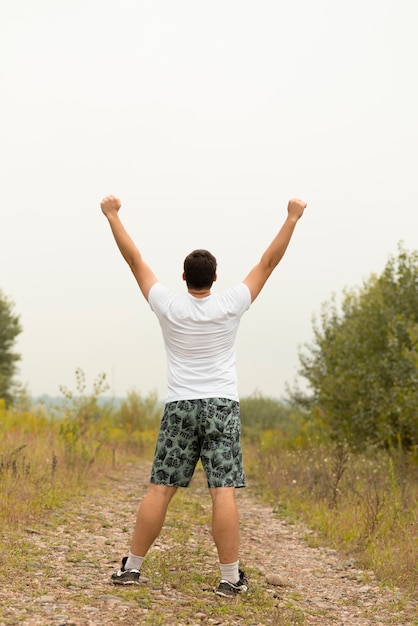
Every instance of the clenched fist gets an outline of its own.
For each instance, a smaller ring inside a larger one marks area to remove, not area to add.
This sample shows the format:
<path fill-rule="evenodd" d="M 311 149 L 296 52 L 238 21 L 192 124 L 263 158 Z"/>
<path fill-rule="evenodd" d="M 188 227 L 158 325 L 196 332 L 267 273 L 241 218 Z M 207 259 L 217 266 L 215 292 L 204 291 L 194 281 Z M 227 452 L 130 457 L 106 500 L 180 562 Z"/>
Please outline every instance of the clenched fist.
<path fill-rule="evenodd" d="M 288 216 L 294 219 L 297 220 L 302 216 L 305 208 L 307 207 L 307 203 L 299 199 L 294 198 L 289 200 L 288 207 Z"/>
<path fill-rule="evenodd" d="M 107 217 L 116 214 L 119 210 L 121 206 L 121 201 L 113 195 L 111 195 L 104 198 L 101 202 L 101 207 L 103 214 Z"/>

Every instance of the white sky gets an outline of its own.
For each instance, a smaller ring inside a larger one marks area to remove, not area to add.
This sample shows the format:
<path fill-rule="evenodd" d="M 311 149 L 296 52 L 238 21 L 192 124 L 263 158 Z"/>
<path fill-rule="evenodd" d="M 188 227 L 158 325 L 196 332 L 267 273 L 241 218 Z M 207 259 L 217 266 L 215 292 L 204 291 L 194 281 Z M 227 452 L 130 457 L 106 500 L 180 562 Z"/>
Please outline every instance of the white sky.
<path fill-rule="evenodd" d="M 284 259 L 242 322 L 238 343 L 238 372 L 242 397 L 257 391 L 278 398 L 297 373 L 299 347 L 312 339 L 312 318 L 322 304 L 345 287 L 358 286 L 373 272 L 380 272 L 401 239 L 407 249 L 418 249 L 418 126 L 417 37 L 418 3 L 414 0 L 296 0 L 281 3 L 277 0 L 16 0 L 0 4 L 0 187 L 2 200 L 0 234 L 0 289 L 14 301 L 24 329 L 16 346 L 22 357 L 19 376 L 31 394 L 59 394 L 59 385 L 75 388 L 75 368 L 83 368 L 89 387 L 100 372 L 105 372 L 115 396 L 133 388 L 144 395 L 153 390 L 165 399 L 165 358 L 159 326 L 117 250 L 98 203 L 110 192 L 122 198 L 121 218 L 160 280 L 178 290 L 185 289 L 181 277 L 184 256 L 196 247 L 209 248 L 218 259 L 217 291 L 244 279 L 284 221 L 288 197 L 299 196 L 309 203 Z"/>

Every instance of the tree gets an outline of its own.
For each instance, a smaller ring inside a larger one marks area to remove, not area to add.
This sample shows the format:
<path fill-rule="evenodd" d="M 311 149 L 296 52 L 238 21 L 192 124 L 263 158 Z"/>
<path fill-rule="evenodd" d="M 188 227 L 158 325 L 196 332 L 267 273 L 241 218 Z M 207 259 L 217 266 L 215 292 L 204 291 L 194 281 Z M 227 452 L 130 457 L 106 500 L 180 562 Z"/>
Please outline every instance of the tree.
<path fill-rule="evenodd" d="M 141 431 L 157 427 L 161 419 L 162 409 L 158 400 L 158 396 L 156 392 L 150 392 L 147 397 L 142 398 L 140 394 L 134 390 L 130 390 L 127 395 L 127 399 L 123 400 L 116 414 L 116 421 L 121 428 L 126 432 L 131 432 L 135 430 Z"/>
<path fill-rule="evenodd" d="M 14 378 L 17 371 L 17 362 L 20 360 L 21 356 L 13 351 L 14 344 L 17 337 L 22 331 L 18 315 L 13 313 L 14 304 L 0 290 L 0 398 L 4 399 L 7 405 L 12 404 L 17 390 L 17 385 Z"/>
<path fill-rule="evenodd" d="M 337 306 L 335 299 L 323 305 L 319 322 L 314 322 L 314 341 L 299 355 L 301 376 L 307 380 L 311 393 L 303 393 L 297 387 L 291 394 L 293 400 L 306 407 L 320 412 L 332 435 L 339 440 L 346 439 L 359 446 L 369 443 L 384 445 L 402 444 L 406 449 L 418 444 L 418 251 L 406 252 L 400 244 L 397 257 L 390 257 L 381 276 L 372 275 L 359 289 L 345 290 L 341 310 Z"/>
<path fill-rule="evenodd" d="M 287 433 L 292 432 L 299 429 L 299 415 L 295 415 L 295 408 L 280 400 L 264 396 L 260 392 L 256 392 L 252 395 L 240 399 L 240 414 L 243 433 L 247 436 L 259 435 L 262 431 L 271 430 L 280 430 Z"/>

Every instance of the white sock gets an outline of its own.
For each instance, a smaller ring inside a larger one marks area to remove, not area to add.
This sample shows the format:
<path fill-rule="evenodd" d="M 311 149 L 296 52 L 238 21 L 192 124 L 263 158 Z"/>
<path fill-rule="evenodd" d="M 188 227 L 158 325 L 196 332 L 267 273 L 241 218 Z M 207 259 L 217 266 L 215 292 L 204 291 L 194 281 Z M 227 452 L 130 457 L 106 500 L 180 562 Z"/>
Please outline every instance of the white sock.
<path fill-rule="evenodd" d="M 221 579 L 236 584 L 239 580 L 239 570 L 238 566 L 240 561 L 236 561 L 236 562 L 228 564 L 224 564 L 220 563 Z"/>
<path fill-rule="evenodd" d="M 139 571 L 140 571 L 143 561 L 145 557 L 138 556 L 134 555 L 129 551 L 128 557 L 127 561 L 125 565 L 125 570 L 131 569 L 135 569 Z"/>

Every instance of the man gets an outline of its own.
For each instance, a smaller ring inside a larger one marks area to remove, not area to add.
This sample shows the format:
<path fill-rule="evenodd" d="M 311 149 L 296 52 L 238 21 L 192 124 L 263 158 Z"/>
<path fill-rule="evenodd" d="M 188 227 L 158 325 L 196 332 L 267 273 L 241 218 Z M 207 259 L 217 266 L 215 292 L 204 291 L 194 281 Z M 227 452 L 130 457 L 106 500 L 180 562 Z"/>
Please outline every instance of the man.
<path fill-rule="evenodd" d="M 221 581 L 215 593 L 228 598 L 248 589 L 244 572 L 239 569 L 239 521 L 234 489 L 245 486 L 240 437 L 239 402 L 235 366 L 235 339 L 241 317 L 258 295 L 272 272 L 284 255 L 298 221 L 307 204 L 299 199 L 289 200 L 287 217 L 278 234 L 242 283 L 219 294 L 211 294 L 212 283 L 216 280 L 216 259 L 207 250 L 195 250 L 185 258 L 183 278 L 187 286 L 187 293 L 177 294 L 162 285 L 146 263 L 122 224 L 118 212 L 122 204 L 115 196 L 107 196 L 101 203 L 101 208 L 109 223 L 120 252 L 130 267 L 142 293 L 159 319 L 167 355 L 168 392 L 153 463 L 149 488 L 138 510 L 129 555 L 123 558 L 120 570 L 112 574 L 111 580 L 115 585 L 139 584 L 141 566 L 145 556 L 162 529 L 168 506 L 178 487 L 188 487 L 199 458 L 205 471 L 212 502 L 212 534 L 218 552 Z"/>

